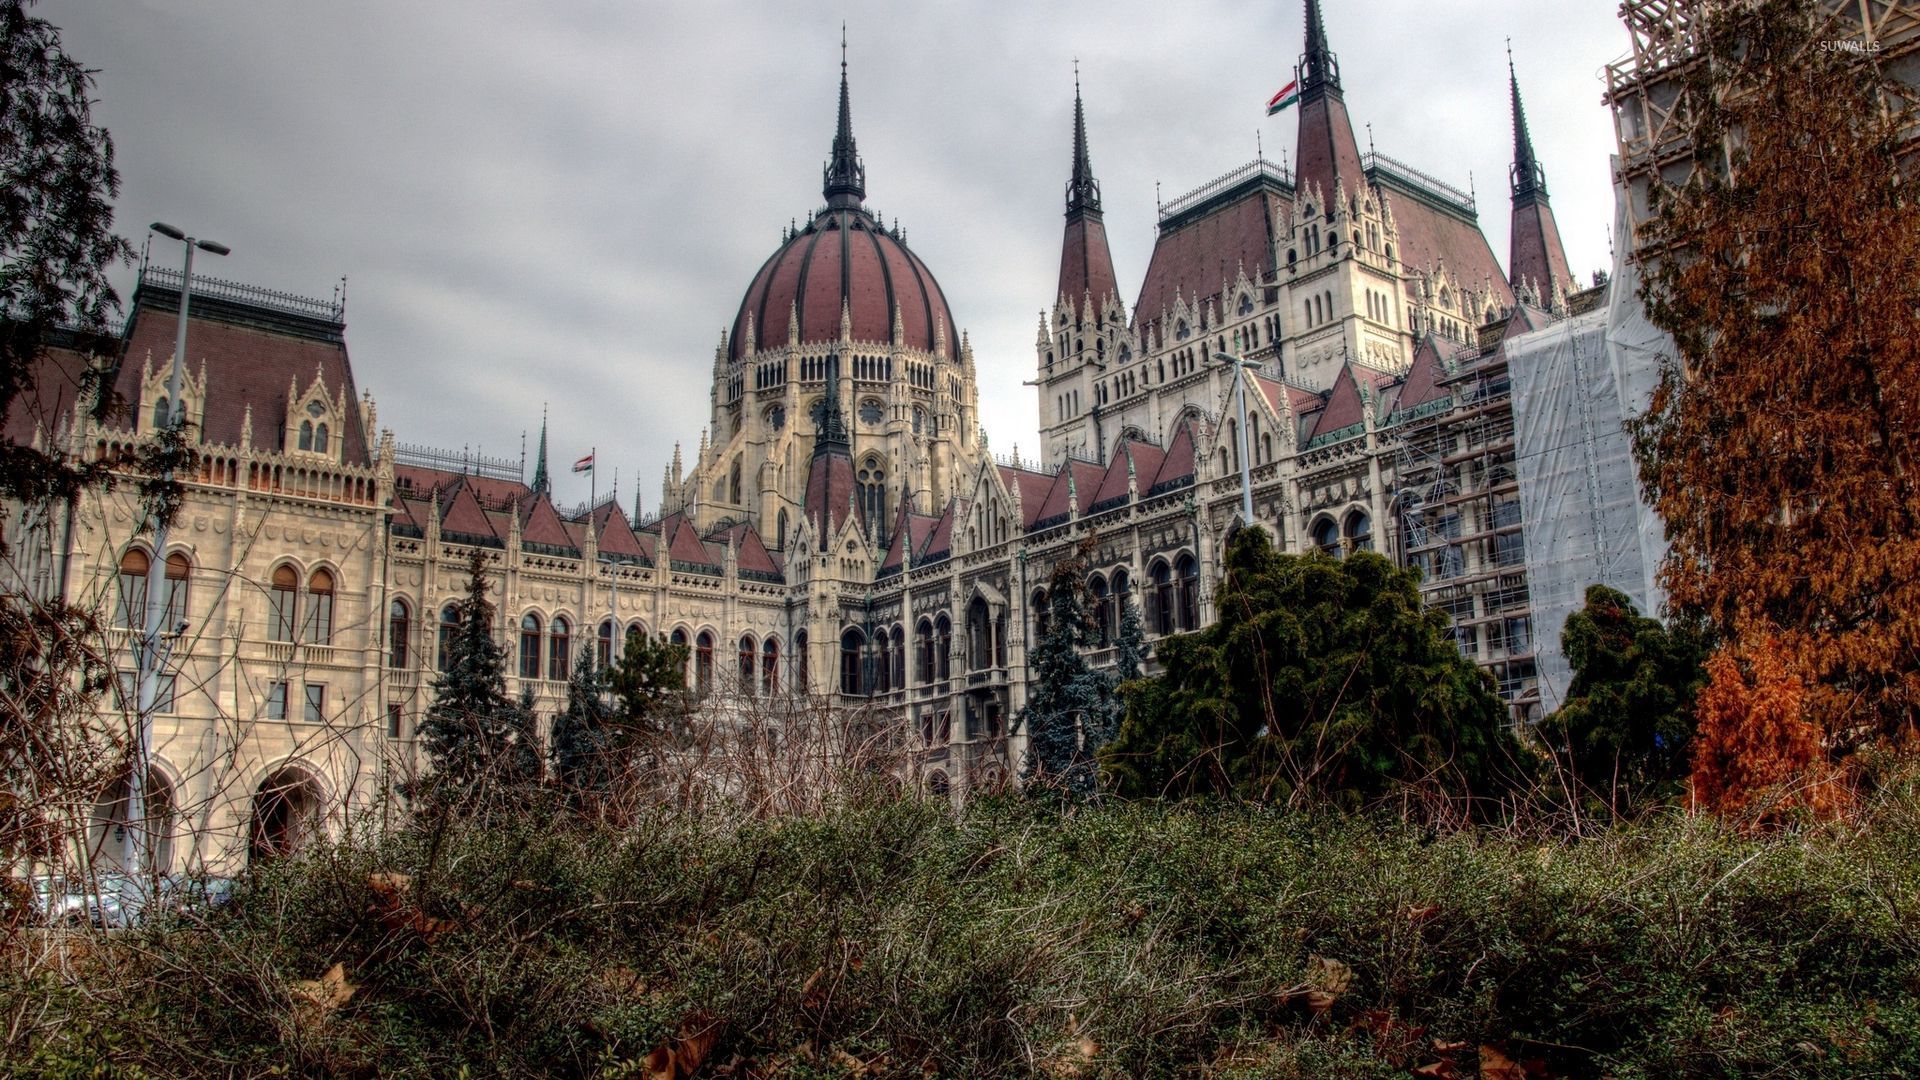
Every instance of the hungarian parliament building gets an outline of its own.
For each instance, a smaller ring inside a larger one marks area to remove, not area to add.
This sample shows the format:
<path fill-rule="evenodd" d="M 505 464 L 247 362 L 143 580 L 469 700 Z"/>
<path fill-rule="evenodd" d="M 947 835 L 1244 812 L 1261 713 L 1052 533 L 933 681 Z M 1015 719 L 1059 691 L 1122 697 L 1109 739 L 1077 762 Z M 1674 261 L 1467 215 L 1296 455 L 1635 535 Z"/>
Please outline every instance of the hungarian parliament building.
<path fill-rule="evenodd" d="M 956 798 L 1018 775 L 1029 656 L 1053 566 L 1083 559 L 1100 644 L 1088 659 L 1110 665 L 1121 611 L 1137 605 L 1148 642 L 1208 625 L 1222 552 L 1250 482 L 1253 516 L 1287 551 L 1378 552 L 1420 572 L 1426 602 L 1448 614 L 1459 649 L 1490 672 L 1520 724 L 1540 714 L 1506 344 L 1600 301 L 1571 276 L 1514 84 L 1510 251 L 1504 272 L 1481 229 L 1474 197 L 1388 155 L 1359 150 L 1317 3 L 1309 1 L 1292 168 L 1257 159 L 1159 207 L 1157 239 L 1138 290 L 1124 292 L 1111 258 L 1083 108 L 1076 92 L 1057 290 L 1043 301 L 1031 364 L 977 358 L 930 266 L 868 208 L 844 65 L 820 206 L 756 269 L 713 357 L 710 418 L 690 461 L 675 451 L 656 514 L 636 521 L 613 500 L 568 509 L 551 501 L 544 429 L 533 468 L 401 448 L 348 361 L 343 303 L 195 279 L 181 397 L 199 455 L 166 550 L 153 550 L 132 482 L 64 504 L 8 509 L 9 587 L 94 608 L 130 681 L 150 572 L 161 561 L 169 625 L 180 627 L 155 699 L 149 788 L 156 807 L 198 808 L 161 829 L 160 864 L 228 867 L 381 806 L 421 756 L 415 737 L 475 548 L 484 553 L 513 695 L 530 689 L 544 722 L 562 707 L 571 670 L 637 633 L 686 645 L 691 687 L 714 698 L 828 702 L 897 726 L 914 783 Z M 84 460 L 120 460 L 164 423 L 182 280 L 151 266 L 142 270 L 114 356 L 55 349 L 42 362 L 35 405 L 8 417 L 8 437 Z M 976 400 L 982 378 L 1034 383 L 1043 457 L 1030 462 L 988 454 Z M 126 411 L 102 425 L 75 399 L 78 371 L 105 363 Z M 99 814 L 103 850 L 118 812 L 107 797 Z"/>

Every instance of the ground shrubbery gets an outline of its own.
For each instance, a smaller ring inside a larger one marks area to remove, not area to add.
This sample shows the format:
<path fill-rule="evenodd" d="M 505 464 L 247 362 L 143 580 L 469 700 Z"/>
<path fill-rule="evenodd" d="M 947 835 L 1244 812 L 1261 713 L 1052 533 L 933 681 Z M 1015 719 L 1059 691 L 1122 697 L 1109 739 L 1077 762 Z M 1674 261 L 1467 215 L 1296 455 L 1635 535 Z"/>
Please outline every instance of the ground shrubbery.
<path fill-rule="evenodd" d="M 620 832 L 560 827 L 537 812 L 483 829 L 417 827 L 380 841 L 314 852 L 258 875 L 234 907 L 203 924 L 94 939 L 73 965 L 9 963 L 0 992 L 18 1072 L 57 1075 L 691 1076 L 1201 1076 L 1444 1075 L 1497 1075 L 1501 1059 L 1533 1064 L 1537 1075 L 1899 1074 L 1920 1071 L 1920 796 L 1886 792 L 1864 828 L 1745 837 L 1708 820 L 1673 815 L 1577 841 L 1479 829 L 1442 834 L 1392 821 L 1211 805 L 1109 804 L 1059 810 L 1014 799 L 959 812 L 922 802 L 875 800 L 812 817 L 745 823 L 666 816 Z"/>

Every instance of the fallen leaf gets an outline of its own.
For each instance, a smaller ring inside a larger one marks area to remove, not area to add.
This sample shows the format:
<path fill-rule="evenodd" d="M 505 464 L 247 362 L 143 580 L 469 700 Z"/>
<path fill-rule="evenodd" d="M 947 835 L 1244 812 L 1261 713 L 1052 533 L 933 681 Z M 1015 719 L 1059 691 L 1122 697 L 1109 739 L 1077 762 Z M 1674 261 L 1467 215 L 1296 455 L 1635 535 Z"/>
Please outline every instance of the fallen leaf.
<path fill-rule="evenodd" d="M 1469 1048 L 1469 1043 L 1465 1041 L 1448 1041 L 1435 1038 L 1433 1042 L 1433 1047 L 1436 1052 L 1445 1053 L 1457 1052 Z"/>
<path fill-rule="evenodd" d="M 1443 1060 L 1423 1065 L 1411 1070 L 1414 1076 L 1432 1078 L 1436 1080 L 1457 1080 L 1460 1074 L 1455 1066 L 1450 1062 Z"/>
<path fill-rule="evenodd" d="M 1498 1048 L 1490 1045 L 1480 1045 L 1478 1053 L 1481 1080 L 1526 1080 L 1525 1072 L 1517 1063 Z"/>
<path fill-rule="evenodd" d="M 302 1006 L 309 1010 L 316 1010 L 322 1016 L 348 1003 L 359 988 L 347 979 L 343 963 L 337 962 L 317 980 L 299 980 L 292 985 L 293 992 L 303 999 Z"/>
<path fill-rule="evenodd" d="M 1412 923 L 1416 924 L 1423 922 L 1432 917 L 1440 911 L 1439 904 L 1408 905 L 1403 911 L 1404 916 Z"/>
<path fill-rule="evenodd" d="M 720 1022 L 707 1013 L 693 1013 L 683 1020 L 674 1037 L 654 1049 L 642 1063 L 646 1080 L 686 1080 L 696 1073 L 717 1041 L 720 1030 Z"/>

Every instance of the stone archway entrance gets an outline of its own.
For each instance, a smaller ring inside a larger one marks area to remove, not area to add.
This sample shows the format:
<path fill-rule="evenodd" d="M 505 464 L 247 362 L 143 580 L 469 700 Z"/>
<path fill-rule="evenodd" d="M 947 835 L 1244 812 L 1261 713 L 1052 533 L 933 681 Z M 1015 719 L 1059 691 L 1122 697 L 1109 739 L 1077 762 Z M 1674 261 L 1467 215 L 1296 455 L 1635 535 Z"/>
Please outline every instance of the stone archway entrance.
<path fill-rule="evenodd" d="M 163 874 L 172 872 L 176 799 L 173 785 L 161 772 L 150 768 L 144 794 L 146 814 L 130 806 L 130 776 L 123 776 L 103 789 L 93 808 L 86 837 L 85 868 L 93 874 L 124 874 L 130 867 L 137 844 L 140 848 L 142 872 Z"/>
<path fill-rule="evenodd" d="M 272 858 L 287 855 L 323 834 L 325 799 L 320 783 L 310 771 L 296 763 L 279 767 L 263 780 L 254 794 L 250 834 L 249 854 L 251 859 Z"/>

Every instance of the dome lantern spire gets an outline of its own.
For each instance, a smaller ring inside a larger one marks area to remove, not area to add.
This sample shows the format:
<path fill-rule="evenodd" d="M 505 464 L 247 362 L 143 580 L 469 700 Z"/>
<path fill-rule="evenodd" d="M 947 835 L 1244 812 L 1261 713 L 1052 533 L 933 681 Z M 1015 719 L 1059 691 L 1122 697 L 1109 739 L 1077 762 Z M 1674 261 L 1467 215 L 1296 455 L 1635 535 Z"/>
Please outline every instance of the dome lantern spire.
<path fill-rule="evenodd" d="M 846 30 L 843 22 L 841 74 L 837 126 L 830 157 L 823 174 L 823 193 L 829 206 L 837 208 L 859 207 L 864 201 L 864 167 L 858 155 L 852 131 L 846 55 Z"/>

